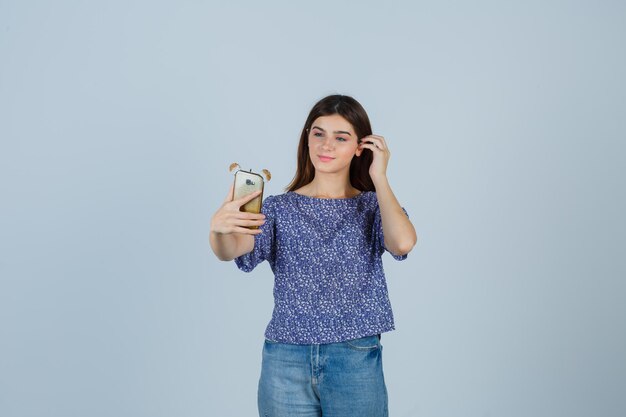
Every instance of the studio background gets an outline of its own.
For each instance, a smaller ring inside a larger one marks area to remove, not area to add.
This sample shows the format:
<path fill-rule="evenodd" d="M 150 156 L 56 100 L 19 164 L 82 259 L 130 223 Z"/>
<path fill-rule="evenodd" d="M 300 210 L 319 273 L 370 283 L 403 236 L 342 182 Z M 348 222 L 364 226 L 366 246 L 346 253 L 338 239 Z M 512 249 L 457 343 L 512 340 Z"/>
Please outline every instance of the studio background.
<path fill-rule="evenodd" d="M 414 224 L 420 240 L 405 262 L 395 262 L 387 253 L 384 262 L 397 330 L 383 335 L 384 363 L 392 416 L 465 417 L 620 417 L 626 415 L 625 161 L 626 119 L 626 4 L 619 1 L 451 1 L 359 2 L 75 1 L 0 1 L 0 415 L 6 417 L 147 417 L 254 416 L 264 330 L 272 312 L 272 274 L 266 263 L 247 275 L 213 257 L 208 244 L 209 219 L 224 199 L 232 178 L 228 164 L 273 172 L 265 195 L 280 194 L 294 175 L 297 140 L 309 110 L 318 99 L 333 93 L 353 95 L 368 111 L 375 133 L 385 136 L 392 153 L 387 176 Z"/>

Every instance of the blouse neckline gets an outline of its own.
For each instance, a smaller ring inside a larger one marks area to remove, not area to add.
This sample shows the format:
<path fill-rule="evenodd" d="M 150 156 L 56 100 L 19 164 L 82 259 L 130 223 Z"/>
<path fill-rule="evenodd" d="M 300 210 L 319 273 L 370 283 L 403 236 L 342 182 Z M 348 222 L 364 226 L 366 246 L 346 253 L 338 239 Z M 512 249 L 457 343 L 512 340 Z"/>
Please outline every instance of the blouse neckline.
<path fill-rule="evenodd" d="M 315 201 L 354 201 L 361 197 L 366 192 L 362 191 L 358 194 L 352 197 L 344 198 L 332 198 L 312 197 L 297 193 L 294 191 L 288 191 L 288 194 L 292 194 L 298 197 Z"/>

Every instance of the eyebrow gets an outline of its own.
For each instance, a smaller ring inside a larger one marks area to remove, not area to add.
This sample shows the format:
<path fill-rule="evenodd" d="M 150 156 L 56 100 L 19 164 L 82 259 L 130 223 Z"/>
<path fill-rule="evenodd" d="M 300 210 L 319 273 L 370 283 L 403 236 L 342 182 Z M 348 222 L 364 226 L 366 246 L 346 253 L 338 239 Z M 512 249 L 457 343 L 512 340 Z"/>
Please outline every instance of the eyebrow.
<path fill-rule="evenodd" d="M 350 136 L 352 135 L 349 132 L 345 131 L 335 131 L 332 133 L 339 134 L 346 134 Z M 316 126 L 311 127 L 314 129 L 318 129 L 324 132 L 326 131 L 320 127 Z"/>

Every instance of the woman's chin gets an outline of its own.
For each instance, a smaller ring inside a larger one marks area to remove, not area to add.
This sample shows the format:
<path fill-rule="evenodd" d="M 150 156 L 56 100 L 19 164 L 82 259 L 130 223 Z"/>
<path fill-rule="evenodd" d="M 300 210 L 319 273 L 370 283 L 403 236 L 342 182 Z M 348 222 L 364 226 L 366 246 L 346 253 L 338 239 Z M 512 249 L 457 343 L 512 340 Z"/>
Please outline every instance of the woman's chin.
<path fill-rule="evenodd" d="M 349 168 L 349 167 L 340 168 L 334 167 L 330 167 L 326 165 L 324 166 L 316 166 L 314 165 L 316 173 L 329 174 L 339 174 L 343 172 L 345 170 Z"/>

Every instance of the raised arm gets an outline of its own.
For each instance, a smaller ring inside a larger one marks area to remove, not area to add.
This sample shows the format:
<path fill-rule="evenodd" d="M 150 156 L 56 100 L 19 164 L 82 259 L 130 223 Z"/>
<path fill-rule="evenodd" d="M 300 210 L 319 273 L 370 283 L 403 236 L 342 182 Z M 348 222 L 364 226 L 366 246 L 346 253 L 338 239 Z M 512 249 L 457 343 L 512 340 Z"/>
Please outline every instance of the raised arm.
<path fill-rule="evenodd" d="M 261 233 L 261 229 L 249 229 L 245 226 L 260 226 L 264 224 L 266 217 L 262 214 L 257 214 L 247 213 L 240 211 L 240 207 L 253 199 L 260 194 L 260 190 L 237 200 L 231 201 L 233 194 L 233 188 L 232 184 L 230 190 L 223 204 L 216 212 L 212 218 L 209 238 L 211 247 L 216 256 L 223 261 L 228 261 L 250 252 L 254 249 L 254 235 Z"/>
<path fill-rule="evenodd" d="M 375 181 L 376 192 L 381 215 L 385 247 L 395 255 L 404 255 L 409 253 L 418 241 L 414 227 L 402 209 L 393 192 L 386 178 Z"/>
<path fill-rule="evenodd" d="M 387 165 L 390 157 L 390 152 L 383 137 L 378 135 L 371 135 L 362 139 L 359 147 L 362 149 L 370 149 L 373 153 L 373 160 L 369 172 L 375 187 L 381 215 L 385 246 L 389 251 L 395 255 L 404 255 L 409 253 L 415 245 L 417 241 L 417 236 L 414 227 L 402 209 L 393 192 L 389 184 L 386 174 Z"/>

